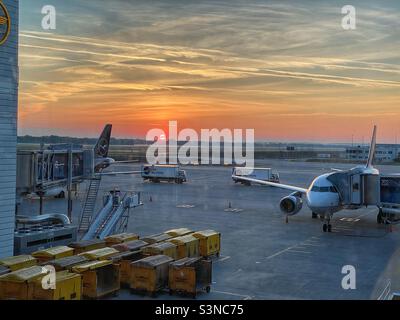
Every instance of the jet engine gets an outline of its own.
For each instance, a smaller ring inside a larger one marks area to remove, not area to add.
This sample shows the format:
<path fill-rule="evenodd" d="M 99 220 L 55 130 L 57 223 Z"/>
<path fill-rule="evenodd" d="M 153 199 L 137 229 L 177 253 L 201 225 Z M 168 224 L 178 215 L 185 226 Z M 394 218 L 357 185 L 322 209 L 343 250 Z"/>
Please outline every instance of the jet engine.
<path fill-rule="evenodd" d="M 302 198 L 296 195 L 289 195 L 289 196 L 282 198 L 280 202 L 280 208 L 283 213 L 287 215 L 292 216 L 296 214 L 301 210 L 303 205 L 303 201 Z"/>

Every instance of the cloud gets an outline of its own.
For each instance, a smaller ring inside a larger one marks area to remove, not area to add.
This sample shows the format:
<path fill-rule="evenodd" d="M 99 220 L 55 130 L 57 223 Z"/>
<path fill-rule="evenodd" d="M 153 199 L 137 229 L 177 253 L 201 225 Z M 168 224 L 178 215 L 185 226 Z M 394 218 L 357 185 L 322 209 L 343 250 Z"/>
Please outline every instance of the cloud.
<path fill-rule="evenodd" d="M 57 31 L 53 33 L 43 32 L 29 24 L 23 26 L 20 37 L 21 85 L 22 111 L 37 110 L 35 121 L 46 124 L 48 111 L 61 115 L 67 109 L 82 114 L 91 114 L 91 118 L 103 119 L 105 111 L 113 113 L 113 119 L 122 123 L 126 117 L 149 121 L 156 112 L 158 122 L 177 115 L 188 120 L 189 110 L 200 121 L 226 119 L 227 126 L 239 123 L 233 116 L 243 117 L 243 125 L 252 125 L 272 113 L 297 119 L 296 114 L 312 119 L 329 113 L 333 107 L 344 114 L 358 114 L 362 105 L 369 106 L 373 100 L 376 110 L 368 107 L 367 117 L 393 117 L 393 110 L 400 101 L 398 90 L 400 83 L 400 40 L 396 28 L 400 26 L 392 7 L 367 2 L 357 3 L 357 12 L 360 20 L 356 31 L 346 32 L 341 27 L 340 2 L 319 3 L 299 1 L 261 3 L 257 1 L 185 1 L 171 5 L 161 0 L 150 3 L 117 0 L 100 5 L 97 1 L 88 0 L 78 12 L 75 0 L 67 5 L 55 0 L 60 13 Z M 80 109 L 70 106 L 79 103 Z M 62 24 L 67 17 L 69 24 Z"/>

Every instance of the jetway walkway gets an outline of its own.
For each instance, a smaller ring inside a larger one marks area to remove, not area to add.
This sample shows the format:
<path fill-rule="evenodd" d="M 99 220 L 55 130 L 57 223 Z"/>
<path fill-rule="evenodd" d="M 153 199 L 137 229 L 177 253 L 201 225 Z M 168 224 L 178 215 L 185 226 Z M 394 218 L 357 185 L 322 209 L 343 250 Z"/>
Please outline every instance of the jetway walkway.
<path fill-rule="evenodd" d="M 126 231 L 129 219 L 130 209 L 142 205 L 140 198 L 140 193 L 125 194 L 121 199 L 120 190 L 113 190 L 104 198 L 104 205 L 93 220 L 86 233 L 82 238 L 82 240 L 88 240 L 96 238 L 103 239 L 113 233 Z"/>

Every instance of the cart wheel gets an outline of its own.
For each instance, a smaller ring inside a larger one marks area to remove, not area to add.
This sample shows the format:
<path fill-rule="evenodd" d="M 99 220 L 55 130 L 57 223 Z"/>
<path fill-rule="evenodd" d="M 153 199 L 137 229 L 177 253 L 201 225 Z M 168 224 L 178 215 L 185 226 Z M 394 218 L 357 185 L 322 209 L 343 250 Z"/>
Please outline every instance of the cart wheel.
<path fill-rule="evenodd" d="M 209 287 L 211 286 L 207 286 L 206 288 L 206 292 L 209 293 L 210 293 L 211 288 Z"/>

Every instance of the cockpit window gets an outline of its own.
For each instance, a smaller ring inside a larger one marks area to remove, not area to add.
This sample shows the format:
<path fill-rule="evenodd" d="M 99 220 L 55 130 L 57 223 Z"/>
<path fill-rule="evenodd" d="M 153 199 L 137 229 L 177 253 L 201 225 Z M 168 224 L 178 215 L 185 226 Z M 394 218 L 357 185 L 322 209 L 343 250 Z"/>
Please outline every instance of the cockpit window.
<path fill-rule="evenodd" d="M 316 192 L 326 192 L 337 193 L 337 191 L 335 187 L 333 186 L 325 186 L 321 187 L 314 185 L 311 190 L 311 191 Z"/>

